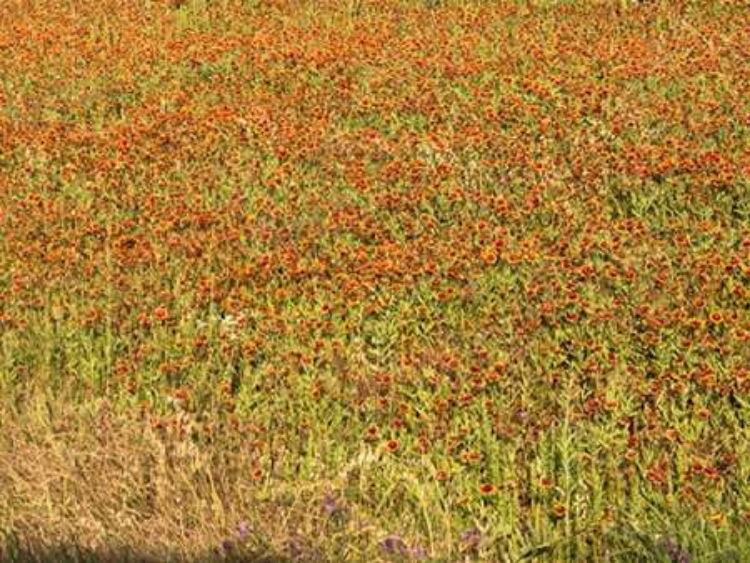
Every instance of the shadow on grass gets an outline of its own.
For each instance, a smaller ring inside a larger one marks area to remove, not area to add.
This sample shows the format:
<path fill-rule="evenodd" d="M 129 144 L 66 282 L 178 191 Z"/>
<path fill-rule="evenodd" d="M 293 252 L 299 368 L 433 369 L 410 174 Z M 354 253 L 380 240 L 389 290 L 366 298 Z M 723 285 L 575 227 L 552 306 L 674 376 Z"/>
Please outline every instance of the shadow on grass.
<path fill-rule="evenodd" d="M 125 547 L 109 550 L 91 550 L 75 546 L 38 547 L 32 546 L 6 545 L 0 545 L 0 560 L 4 563 L 110 563 L 156 563 L 179 562 L 240 562 L 277 563 L 291 561 L 288 557 L 278 555 L 260 554 L 246 550 L 225 552 L 218 548 L 209 552 L 189 556 L 184 554 L 156 551 L 147 554 L 132 550 Z"/>

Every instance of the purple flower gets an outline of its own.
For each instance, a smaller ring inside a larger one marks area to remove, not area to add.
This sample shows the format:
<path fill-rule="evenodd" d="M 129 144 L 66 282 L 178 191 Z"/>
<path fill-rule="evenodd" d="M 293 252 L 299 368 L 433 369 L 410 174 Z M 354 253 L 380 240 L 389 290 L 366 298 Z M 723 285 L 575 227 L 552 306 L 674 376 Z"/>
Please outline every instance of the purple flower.
<path fill-rule="evenodd" d="M 237 531 L 237 537 L 238 541 L 242 542 L 246 540 L 250 534 L 251 529 L 249 524 L 244 521 L 239 524 Z"/>
<path fill-rule="evenodd" d="M 382 539 L 380 543 L 382 549 L 387 553 L 391 555 L 406 555 L 408 552 L 408 546 L 398 534 L 392 534 Z"/>
<path fill-rule="evenodd" d="M 466 530 L 461 533 L 460 537 L 461 541 L 465 544 L 468 549 L 472 550 L 476 550 L 478 549 L 482 539 L 482 533 L 478 528 L 474 527 Z"/>
<path fill-rule="evenodd" d="M 343 508 L 332 495 L 329 494 L 324 497 L 322 504 L 322 509 L 325 514 L 330 517 L 334 517 L 341 514 L 343 512 Z"/>
<path fill-rule="evenodd" d="M 294 531 L 289 538 L 287 544 L 290 553 L 293 560 L 298 560 L 305 559 L 308 551 L 308 543 L 305 537 L 297 531 Z"/>
<path fill-rule="evenodd" d="M 420 545 L 416 545 L 411 548 L 410 553 L 411 557 L 416 560 L 422 561 L 427 559 L 427 554 L 426 549 Z"/>
<path fill-rule="evenodd" d="M 689 553 L 682 548 L 674 539 L 670 538 L 664 542 L 664 547 L 671 562 L 672 563 L 690 563 L 692 559 Z"/>
<path fill-rule="evenodd" d="M 234 548 L 234 544 L 231 540 L 227 539 L 226 539 L 222 541 L 221 548 L 222 552 L 226 554 L 232 552 Z"/>

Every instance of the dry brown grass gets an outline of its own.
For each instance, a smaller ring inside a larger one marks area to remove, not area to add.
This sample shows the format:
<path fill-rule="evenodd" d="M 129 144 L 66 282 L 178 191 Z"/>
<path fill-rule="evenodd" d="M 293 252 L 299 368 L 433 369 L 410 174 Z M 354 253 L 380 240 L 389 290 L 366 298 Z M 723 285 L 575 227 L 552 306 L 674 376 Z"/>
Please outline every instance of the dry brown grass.
<path fill-rule="evenodd" d="M 339 491 L 349 476 L 345 471 L 338 477 L 285 481 L 274 475 L 257 475 L 250 450 L 243 447 L 237 433 L 215 431 L 209 440 L 205 428 L 186 411 L 154 427 L 154 417 L 116 411 L 106 400 L 83 406 L 67 398 L 38 395 L 21 406 L 0 402 L 0 490 L 0 561 L 180 561 L 231 560 L 250 561 L 378 559 L 379 540 L 385 533 L 363 507 L 337 505 L 332 513 L 326 503 L 332 491 Z"/>
<path fill-rule="evenodd" d="M 151 559 L 190 559 L 217 556 L 217 549 L 243 521 L 253 520 L 252 527 L 259 533 L 248 539 L 253 549 L 268 554 L 285 549 L 280 524 L 303 512 L 299 506 L 274 506 L 274 502 L 258 503 L 264 487 L 253 481 L 246 455 L 241 451 L 226 451 L 220 443 L 199 445 L 187 435 L 181 439 L 173 429 L 155 430 L 148 422 L 113 412 L 105 401 L 81 412 L 61 401 L 38 399 L 22 411 L 0 406 L 3 421 L 0 441 L 0 529 L 11 533 L 29 557 L 59 556 L 66 545 L 76 546 L 77 557 Z M 7 540 L 3 560 L 12 556 Z M 266 544 L 259 538 L 276 536 Z"/>

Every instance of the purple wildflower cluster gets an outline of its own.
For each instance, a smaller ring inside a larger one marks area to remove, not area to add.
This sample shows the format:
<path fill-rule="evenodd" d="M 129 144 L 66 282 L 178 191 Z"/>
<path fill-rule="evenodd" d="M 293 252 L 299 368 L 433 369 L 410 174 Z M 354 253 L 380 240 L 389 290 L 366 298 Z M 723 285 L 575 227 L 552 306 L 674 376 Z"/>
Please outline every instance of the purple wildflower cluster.
<path fill-rule="evenodd" d="M 396 556 L 407 557 L 412 559 L 421 561 L 427 559 L 427 553 L 424 547 L 420 545 L 409 546 L 399 534 L 390 534 L 381 540 L 380 543 L 381 548 L 386 554 Z"/>

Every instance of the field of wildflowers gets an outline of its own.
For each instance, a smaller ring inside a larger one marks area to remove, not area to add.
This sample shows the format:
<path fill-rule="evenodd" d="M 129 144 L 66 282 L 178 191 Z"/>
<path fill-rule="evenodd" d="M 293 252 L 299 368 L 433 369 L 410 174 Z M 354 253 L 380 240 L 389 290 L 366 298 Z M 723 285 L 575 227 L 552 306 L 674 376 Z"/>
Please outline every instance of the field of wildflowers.
<path fill-rule="evenodd" d="M 5 0 L 0 12 L 0 560 L 240 560 L 747 561 L 750 556 L 749 346 L 750 210 L 750 14 L 744 1 L 216 0 Z"/>

